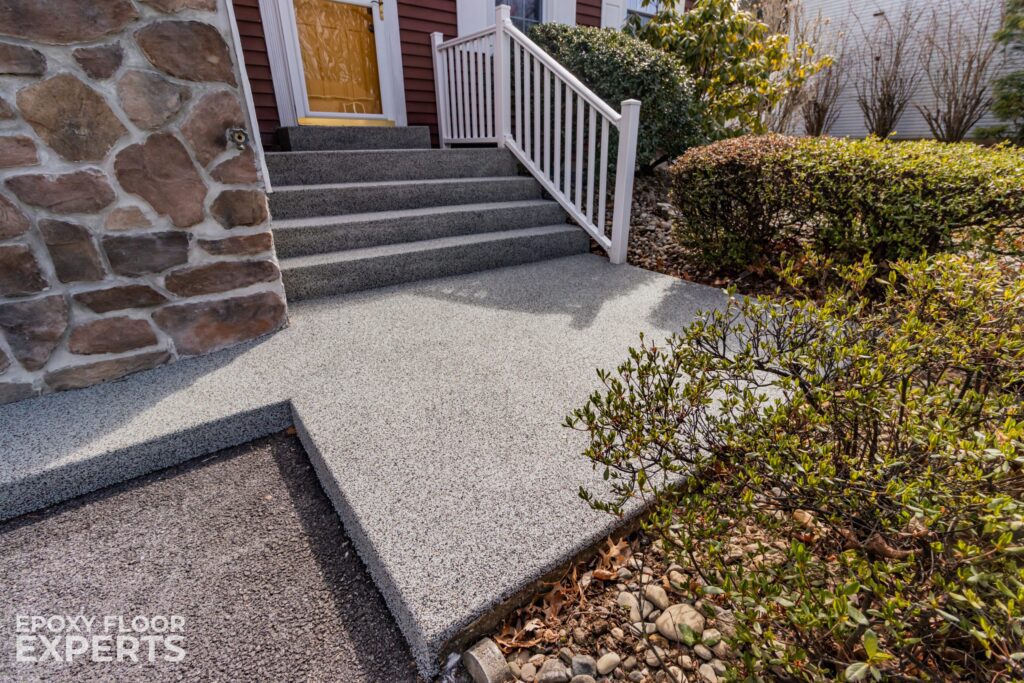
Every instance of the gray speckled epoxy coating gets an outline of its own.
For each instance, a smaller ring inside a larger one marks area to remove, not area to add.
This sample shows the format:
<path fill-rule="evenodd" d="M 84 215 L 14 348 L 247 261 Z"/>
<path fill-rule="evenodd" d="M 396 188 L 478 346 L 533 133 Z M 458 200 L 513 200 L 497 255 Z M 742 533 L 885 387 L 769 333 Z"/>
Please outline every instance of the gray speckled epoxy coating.
<path fill-rule="evenodd" d="M 433 674 L 444 646 L 473 620 L 610 531 L 615 521 L 591 510 L 577 497 L 578 486 L 601 487 L 601 476 L 580 456 L 586 438 L 560 426 L 565 415 L 583 402 L 596 385 L 595 368 L 617 366 L 642 330 L 657 340 L 690 322 L 698 309 L 722 305 L 723 292 L 587 255 L 303 303 L 292 307 L 289 328 L 259 342 L 130 377 L 120 382 L 0 407 L 0 515 L 9 516 L 278 430 L 293 420 L 327 490 L 425 673 Z"/>
<path fill-rule="evenodd" d="M 109 681 L 233 680 L 238 681 L 331 680 L 349 683 L 415 683 L 418 679 L 414 661 L 295 438 L 279 435 L 91 494 L 40 513 L 28 515 L 0 527 L 0 680 Z M 161 644 L 156 663 L 96 663 L 81 655 L 71 664 L 46 661 L 31 663 L 15 662 L 14 628 L 16 615 L 81 615 L 98 619 L 87 635 L 102 635 L 105 615 L 183 617 L 183 662 L 164 662 Z"/>

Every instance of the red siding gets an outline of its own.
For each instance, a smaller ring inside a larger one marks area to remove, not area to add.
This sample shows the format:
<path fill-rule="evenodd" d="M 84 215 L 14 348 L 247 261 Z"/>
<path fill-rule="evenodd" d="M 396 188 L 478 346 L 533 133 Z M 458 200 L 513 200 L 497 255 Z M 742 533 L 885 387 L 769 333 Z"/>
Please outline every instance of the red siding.
<path fill-rule="evenodd" d="M 280 126 L 280 122 L 270 70 L 266 42 L 257 0 L 232 0 L 242 44 L 246 69 L 252 92 L 261 139 L 265 147 L 274 147 L 274 132 Z"/>
<path fill-rule="evenodd" d="M 577 16 L 576 20 L 578 25 L 584 26 L 601 27 L 602 0 L 577 0 L 576 8 Z"/>
<path fill-rule="evenodd" d="M 418 0 L 414 2 L 399 0 L 398 8 L 401 48 L 403 64 L 408 125 L 429 125 L 433 142 L 437 145 L 437 124 L 436 105 L 430 35 L 433 31 L 442 32 L 446 39 L 457 36 L 457 23 L 456 0 Z"/>

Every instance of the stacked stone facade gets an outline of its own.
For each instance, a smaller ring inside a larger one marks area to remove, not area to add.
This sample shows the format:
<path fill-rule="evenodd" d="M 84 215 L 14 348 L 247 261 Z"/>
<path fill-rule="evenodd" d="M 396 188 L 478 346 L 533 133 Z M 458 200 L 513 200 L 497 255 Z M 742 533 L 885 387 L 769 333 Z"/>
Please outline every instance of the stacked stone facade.
<path fill-rule="evenodd" d="M 239 83 L 224 0 L 5 0 L 0 15 L 0 404 L 48 392 L 89 386 L 190 356 L 208 353 L 276 330 L 286 322 L 286 304 L 270 231 L 266 198 L 252 149 L 229 144 L 227 130 L 248 129 Z"/>

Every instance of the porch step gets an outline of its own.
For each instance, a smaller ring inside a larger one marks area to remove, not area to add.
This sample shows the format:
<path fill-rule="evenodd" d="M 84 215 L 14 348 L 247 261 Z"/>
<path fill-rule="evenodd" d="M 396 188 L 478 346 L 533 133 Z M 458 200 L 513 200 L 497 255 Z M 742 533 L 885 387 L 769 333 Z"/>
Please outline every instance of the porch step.
<path fill-rule="evenodd" d="M 487 177 L 467 179 L 449 179 L 286 186 L 276 187 L 270 197 L 271 215 L 277 220 L 321 216 L 328 216 L 431 207 L 536 199 L 541 197 L 543 188 L 531 177 Z"/>
<path fill-rule="evenodd" d="M 283 259 L 280 264 L 288 299 L 294 301 L 340 294 L 432 278 L 457 275 L 584 253 L 589 249 L 589 241 L 585 233 L 576 226 L 561 224 L 523 229 L 465 235 Z"/>
<path fill-rule="evenodd" d="M 565 213 L 556 202 L 545 200 L 524 200 L 526 201 L 462 205 L 312 218 L 290 219 L 275 221 L 274 234 L 277 253 L 280 258 L 286 258 L 457 236 L 518 229 L 563 223 L 566 219 Z"/>
<path fill-rule="evenodd" d="M 431 144 L 429 128 L 424 126 L 402 127 L 334 126 L 296 126 L 277 129 L 277 140 L 280 147 L 287 151 L 353 150 L 430 148 Z"/>
<path fill-rule="evenodd" d="M 273 185 L 328 184 L 362 182 L 381 182 L 424 179 L 517 176 L 518 164 L 510 152 L 493 148 L 463 148 L 459 149 L 403 149 L 340 151 L 336 150 L 268 153 L 265 158 Z"/>

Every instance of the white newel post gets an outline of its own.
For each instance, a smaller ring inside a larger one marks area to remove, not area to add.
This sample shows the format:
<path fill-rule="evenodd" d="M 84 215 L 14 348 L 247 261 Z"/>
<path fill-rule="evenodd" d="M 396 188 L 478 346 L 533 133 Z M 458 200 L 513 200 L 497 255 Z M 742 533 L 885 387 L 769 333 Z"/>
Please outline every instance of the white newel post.
<path fill-rule="evenodd" d="M 432 56 L 437 110 L 439 147 L 443 148 L 447 147 L 447 141 L 450 137 L 450 125 L 447 118 L 447 109 L 446 105 L 447 93 L 442 62 L 439 47 L 443 40 L 443 34 L 439 32 L 431 33 Z"/>
<path fill-rule="evenodd" d="M 629 232 L 639 124 L 640 101 L 630 99 L 622 102 L 619 129 L 618 152 L 611 243 L 609 254 L 610 262 L 614 264 L 622 264 L 626 262 Z"/>
<path fill-rule="evenodd" d="M 495 11 L 494 66 L 495 84 L 495 100 L 494 105 L 495 135 L 498 147 L 503 149 L 506 145 L 506 140 L 511 131 L 510 110 L 510 82 L 511 76 L 508 61 L 508 52 L 506 46 L 506 27 L 510 22 L 510 7 L 506 5 L 499 5 Z"/>

